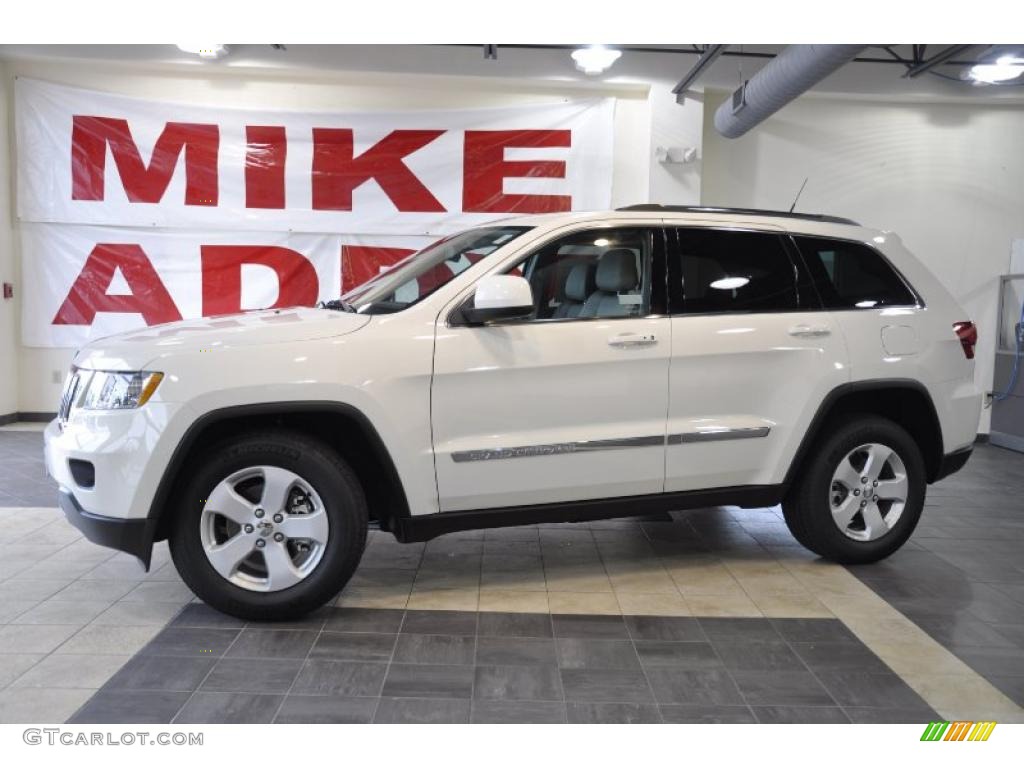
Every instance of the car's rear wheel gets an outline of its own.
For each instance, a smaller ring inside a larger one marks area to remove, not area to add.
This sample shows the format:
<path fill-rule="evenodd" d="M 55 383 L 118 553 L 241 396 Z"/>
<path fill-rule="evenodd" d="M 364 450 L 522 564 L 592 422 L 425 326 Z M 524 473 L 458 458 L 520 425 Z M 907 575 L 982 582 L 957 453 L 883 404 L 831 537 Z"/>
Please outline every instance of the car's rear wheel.
<path fill-rule="evenodd" d="M 283 430 L 240 436 L 214 447 L 192 466 L 193 472 L 174 508 L 170 544 L 173 560 L 184 581 L 204 602 L 221 611 L 248 620 L 287 620 L 299 617 L 326 603 L 343 587 L 357 567 L 365 545 L 368 515 L 362 488 L 349 466 L 330 448 L 317 441 Z"/>
<path fill-rule="evenodd" d="M 783 504 L 784 516 L 792 534 L 804 546 L 822 556 L 846 564 L 874 562 L 890 555 L 902 546 L 914 531 L 923 508 L 926 486 L 925 467 L 921 451 L 914 439 L 898 424 L 879 417 L 862 415 L 849 417 L 831 428 L 828 435 L 819 441 Z"/>

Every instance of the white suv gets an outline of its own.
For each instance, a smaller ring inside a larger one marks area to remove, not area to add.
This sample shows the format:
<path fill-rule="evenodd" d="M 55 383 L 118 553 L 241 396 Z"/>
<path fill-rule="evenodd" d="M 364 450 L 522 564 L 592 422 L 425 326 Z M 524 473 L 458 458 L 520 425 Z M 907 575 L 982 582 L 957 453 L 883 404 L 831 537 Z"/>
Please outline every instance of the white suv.
<path fill-rule="evenodd" d="M 149 560 L 153 541 L 169 539 L 174 562 L 186 582 L 207 604 L 249 619 L 284 619 L 310 611 L 338 593 L 358 566 L 371 520 L 406 543 L 465 529 L 626 516 L 717 505 L 768 507 L 781 503 L 793 536 L 810 550 L 842 563 L 865 563 L 890 555 L 909 538 L 921 514 L 926 486 L 963 466 L 972 450 L 982 398 L 973 380 L 975 329 L 946 290 L 893 236 L 833 217 L 751 211 L 642 205 L 604 213 L 542 215 L 500 221 L 445 238 L 337 300 L 317 308 L 276 309 L 164 325 L 95 341 L 77 353 L 57 418 L 46 430 L 47 469 L 60 485 L 60 506 L 88 538 Z"/>

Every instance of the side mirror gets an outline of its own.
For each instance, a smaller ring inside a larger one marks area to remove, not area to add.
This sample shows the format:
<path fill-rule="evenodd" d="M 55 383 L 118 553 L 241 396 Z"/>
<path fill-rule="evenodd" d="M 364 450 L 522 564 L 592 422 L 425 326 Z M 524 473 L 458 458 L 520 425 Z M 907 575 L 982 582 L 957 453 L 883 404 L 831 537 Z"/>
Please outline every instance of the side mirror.
<path fill-rule="evenodd" d="M 524 319 L 531 317 L 535 311 L 531 286 L 524 277 L 513 275 L 492 275 L 483 278 L 479 281 L 471 301 L 464 305 L 461 311 L 464 318 L 469 324 L 483 324 L 496 321 Z"/>

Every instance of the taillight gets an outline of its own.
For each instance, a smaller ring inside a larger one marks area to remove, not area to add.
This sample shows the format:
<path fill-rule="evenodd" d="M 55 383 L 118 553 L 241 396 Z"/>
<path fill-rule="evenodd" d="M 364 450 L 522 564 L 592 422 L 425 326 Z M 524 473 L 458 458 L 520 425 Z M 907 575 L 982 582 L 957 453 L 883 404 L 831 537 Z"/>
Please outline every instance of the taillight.
<path fill-rule="evenodd" d="M 974 359 L 974 351 L 978 338 L 977 328 L 972 321 L 963 321 L 952 324 L 954 331 L 960 342 L 967 359 Z"/>

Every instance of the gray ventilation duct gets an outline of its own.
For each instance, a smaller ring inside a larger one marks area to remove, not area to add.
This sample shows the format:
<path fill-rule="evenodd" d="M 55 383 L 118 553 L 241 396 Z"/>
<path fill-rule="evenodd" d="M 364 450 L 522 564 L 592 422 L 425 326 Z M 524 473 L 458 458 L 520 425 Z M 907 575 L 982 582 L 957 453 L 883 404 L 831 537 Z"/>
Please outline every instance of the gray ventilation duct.
<path fill-rule="evenodd" d="M 730 100 L 720 106 L 714 117 L 715 128 L 726 138 L 738 138 L 848 62 L 867 46 L 861 45 L 791 45 L 786 48 L 743 86 L 735 92 Z"/>

